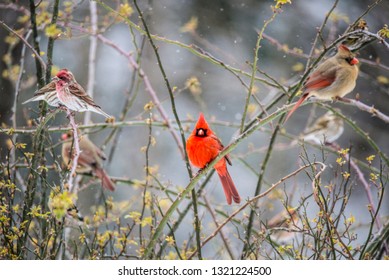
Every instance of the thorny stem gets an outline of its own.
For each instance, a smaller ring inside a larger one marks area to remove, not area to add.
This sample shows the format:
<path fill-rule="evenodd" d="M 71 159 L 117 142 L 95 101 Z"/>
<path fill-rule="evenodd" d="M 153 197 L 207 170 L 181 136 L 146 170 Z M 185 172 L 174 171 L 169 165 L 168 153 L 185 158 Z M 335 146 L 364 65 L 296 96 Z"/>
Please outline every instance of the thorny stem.
<path fill-rule="evenodd" d="M 379 177 L 380 179 L 380 185 L 378 186 L 379 190 L 379 199 L 376 212 L 373 216 L 370 225 L 368 234 L 362 250 L 360 254 L 360 259 L 364 259 L 365 257 L 365 252 L 369 241 L 372 236 L 373 226 L 374 228 L 374 222 L 377 218 L 379 209 L 381 208 L 382 203 L 384 196 L 384 190 L 385 192 L 384 184 L 382 180 L 383 167 L 381 161 L 381 169 Z M 387 250 L 388 244 L 386 243 L 384 243 L 385 250 Z"/>
<path fill-rule="evenodd" d="M 179 129 L 181 136 L 182 144 L 184 152 L 186 167 L 189 174 L 189 178 L 193 177 L 191 166 L 190 167 L 188 156 L 186 150 L 186 144 L 184 132 L 177 112 L 174 97 L 173 91 L 171 87 L 163 66 L 158 50 L 157 46 L 155 45 L 150 33 L 142 12 L 139 7 L 136 0 L 134 0 L 134 3 L 144 27 L 146 32 L 146 34 L 153 49 L 157 59 L 159 68 L 161 72 L 168 90 L 170 98 L 173 113 Z M 200 222 L 198 214 L 197 203 L 197 199 L 195 190 L 193 188 L 192 193 L 195 222 L 196 238 L 198 249 L 198 256 L 200 260 L 202 257 L 200 246 Z"/>
<path fill-rule="evenodd" d="M 39 45 L 35 45 L 37 44 L 34 40 L 34 47 L 29 44 L 27 40 L 20 35 L 7 25 L 4 21 L 0 20 L 0 24 L 7 30 L 20 39 L 33 53 L 35 57 L 36 63 L 37 72 L 37 76 L 42 76 L 42 69 L 46 69 L 46 64 L 42 58 L 39 54 Z M 40 86 L 43 86 L 44 84 L 41 79 L 38 78 L 38 82 Z M 34 32 L 34 27 L 33 30 L 33 35 L 35 38 L 35 34 L 37 36 Z M 31 20 L 33 20 L 33 18 L 31 15 Z M 38 46 L 38 50 L 37 51 L 36 46 Z M 34 19 L 35 21 L 35 17 L 34 15 Z M 39 67 L 39 72 L 38 70 Z"/>
<path fill-rule="evenodd" d="M 181 42 L 169 39 L 152 34 L 150 34 L 152 39 L 170 44 L 175 45 L 187 50 L 197 56 L 213 64 L 221 66 L 230 69 L 228 70 L 247 77 L 251 77 L 251 73 L 246 72 L 238 68 L 233 67 L 226 64 L 221 61 L 208 53 L 202 51 L 196 46 L 192 44 L 188 45 Z M 100 0 L 95 0 L 102 6 L 109 11 L 124 19 L 129 25 L 137 30 L 140 34 L 146 35 L 146 31 L 136 24 L 127 18 L 123 16 Z M 267 80 L 256 77 L 255 80 L 259 81 L 264 84 L 271 87 L 278 87 Z"/>
<path fill-rule="evenodd" d="M 224 221 L 223 221 L 213 233 L 203 241 L 201 245 L 202 247 L 208 242 L 215 237 L 218 232 L 230 221 L 239 213 L 243 210 L 248 206 L 252 204 L 257 202 L 257 200 L 267 195 L 286 180 L 296 175 L 306 168 L 311 167 L 316 165 L 320 165 L 321 166 L 321 170 L 316 174 L 317 177 L 321 175 L 321 173 L 325 170 L 326 166 L 326 165 L 321 162 L 314 162 L 311 164 L 305 165 L 301 167 L 293 172 L 282 178 L 277 182 L 275 183 L 265 191 L 262 193 L 255 196 L 248 200 L 245 204 L 240 207 L 235 211 Z M 196 252 L 194 252 L 187 258 L 191 259 Z"/>
<path fill-rule="evenodd" d="M 73 131 L 73 136 L 74 154 L 74 156 L 72 151 L 71 153 L 72 163 L 72 167 L 69 176 L 68 185 L 70 193 L 71 192 L 76 191 L 73 188 L 74 179 L 76 175 L 76 170 L 78 165 L 78 161 L 81 151 L 80 151 L 78 130 L 77 125 L 75 122 L 74 113 L 69 109 L 67 109 L 67 116 L 69 119 L 69 121 Z"/>
<path fill-rule="evenodd" d="M 139 75 L 138 71 L 134 69 L 136 71 L 132 71 L 129 88 L 127 89 L 125 94 L 126 98 L 123 108 L 119 117 L 119 121 L 124 121 L 136 98 L 139 91 L 139 88 L 141 83 L 141 79 L 137 79 Z M 122 130 L 120 127 L 113 130 L 106 139 L 105 143 L 112 141 L 111 149 L 108 155 L 108 162 L 110 163 L 115 153 Z M 142 54 L 145 43 L 145 37 L 142 38 L 141 46 L 139 48 L 136 40 L 135 35 L 132 27 L 129 27 L 133 39 L 133 43 L 137 51 L 136 63 L 140 66 Z"/>
<path fill-rule="evenodd" d="M 286 111 L 291 109 L 294 104 L 289 104 L 268 115 L 266 118 L 259 120 L 254 124 L 245 132 L 237 137 L 231 144 L 225 147 L 213 161 L 212 161 L 195 176 L 182 192 L 181 192 L 165 214 L 163 218 L 160 222 L 151 238 L 149 243 L 145 249 L 143 257 L 145 259 L 149 258 L 156 243 L 158 238 L 160 237 L 167 222 L 176 209 L 187 194 L 192 190 L 202 177 L 205 174 L 211 170 L 217 162 L 225 156 L 232 151 L 245 139 L 252 134 L 259 128 L 270 122 L 286 112 Z M 307 103 L 300 105 L 303 106 L 309 104 L 309 102 L 305 102 Z"/>
<path fill-rule="evenodd" d="M 148 140 L 145 152 L 145 160 L 146 162 L 145 167 L 146 177 L 144 189 L 143 194 L 143 200 L 141 213 L 140 220 L 143 220 L 144 212 L 145 214 L 146 204 L 146 198 L 147 188 L 149 185 L 150 174 L 149 157 L 149 153 L 152 142 L 152 114 L 153 113 L 149 112 L 149 124 L 148 129 L 149 127 L 148 136 Z M 140 244 L 143 245 L 142 230 L 142 225 L 139 225 L 139 232 Z"/>
<path fill-rule="evenodd" d="M 55 38 L 51 37 L 48 39 L 47 54 L 47 58 L 46 79 L 46 83 L 49 83 L 51 76 L 52 62 L 54 47 Z M 41 207 L 43 212 L 47 211 L 47 199 L 49 188 L 45 187 L 42 191 Z M 56 0 L 54 4 L 53 13 L 52 15 L 51 24 L 56 24 L 58 16 L 59 8 L 59 0 Z M 47 223 L 44 219 L 42 222 L 42 239 L 50 240 L 48 236 L 43 236 L 48 234 L 47 229 Z M 41 116 L 46 115 L 47 111 L 47 105 L 45 103 L 41 105 Z M 41 165 L 44 166 L 46 165 L 46 157 L 42 156 Z M 45 175 L 46 171 L 43 175 L 47 176 Z M 43 256 L 44 251 L 42 251 Z M 47 186 L 47 184 L 44 185 Z"/>
<path fill-rule="evenodd" d="M 87 89 L 87 93 L 93 100 L 94 87 L 95 83 L 96 63 L 97 43 L 97 39 L 96 35 L 98 30 L 98 24 L 97 5 L 95 1 L 90 1 L 89 5 L 90 9 L 91 29 L 91 35 L 89 36 L 90 42 L 89 50 L 88 67 L 88 76 Z M 84 124 L 89 124 L 91 117 L 91 112 L 86 110 L 84 117 Z"/>
<path fill-rule="evenodd" d="M 322 36 L 322 33 L 325 27 L 330 16 L 336 7 L 339 1 L 340 0 L 335 0 L 335 1 L 330 10 L 326 15 L 326 16 L 319 29 L 318 32 L 317 32 L 308 57 L 306 64 L 306 68 L 308 68 L 310 65 L 312 57 L 313 59 L 314 50 L 315 50 L 318 39 Z"/>
<path fill-rule="evenodd" d="M 249 87 L 243 112 L 242 118 L 241 120 L 240 132 L 241 134 L 244 130 L 244 126 L 246 118 L 248 108 L 253 90 L 254 86 L 255 78 L 256 70 L 257 72 L 258 55 L 261 44 L 262 38 L 263 38 L 263 34 L 268 25 L 274 20 L 277 14 L 278 13 L 274 12 L 273 13 L 272 17 L 268 20 L 266 20 L 261 30 L 259 31 L 254 52 L 254 59 L 252 67 L 252 71 L 250 81 Z"/>
<path fill-rule="evenodd" d="M 219 233 L 227 252 L 230 257 L 230 259 L 234 260 L 235 258 L 231 248 L 228 240 L 222 230 L 220 230 Z M 218 228 L 220 225 L 218 221 L 217 220 L 216 214 L 215 214 L 211 204 L 205 196 L 204 198 L 205 204 L 209 212 L 210 213 L 216 227 Z M 202 244 L 201 246 L 203 246 Z"/>
<path fill-rule="evenodd" d="M 17 251 L 18 257 L 24 256 L 24 253 L 27 248 L 25 244 L 29 233 L 29 227 L 32 220 L 27 217 L 34 202 L 37 187 L 38 177 L 35 171 L 40 163 L 44 157 L 44 143 L 43 139 L 44 137 L 45 129 L 42 125 L 41 129 L 37 131 L 35 136 L 33 140 L 33 156 L 31 162 L 31 169 L 30 175 L 28 178 L 27 187 L 25 193 L 24 203 L 23 207 L 21 221 L 29 221 L 23 225 L 23 230 L 21 227 L 21 236 L 17 242 Z M 35 67 L 36 65 L 38 83 L 41 88 L 44 84 L 44 77 L 43 77 L 41 61 L 38 57 L 39 57 L 40 50 L 38 40 L 38 35 L 36 21 L 36 17 L 35 4 L 33 0 L 30 0 L 30 18 L 33 32 L 34 50 L 39 55 L 35 57 Z M 45 110 L 43 105 L 42 107 L 42 117 L 44 117 Z M 42 175 L 45 179 L 45 173 L 43 170 Z"/>
<path fill-rule="evenodd" d="M 51 69 L 53 64 L 52 61 L 54 46 L 54 44 L 55 38 L 51 37 L 50 36 L 48 40 L 47 55 L 47 60 L 46 79 L 46 83 L 49 83 L 51 76 Z M 58 18 L 59 6 L 59 0 L 55 0 L 51 24 L 56 24 Z"/>
<path fill-rule="evenodd" d="M 139 77 L 143 80 L 145 86 L 160 114 L 166 123 L 166 125 L 173 137 L 178 147 L 183 158 L 185 157 L 185 153 L 179 138 L 177 134 L 173 128 L 170 120 L 167 113 L 162 106 L 161 102 L 160 102 L 156 92 L 154 90 L 148 77 L 138 63 L 136 62 L 131 53 L 128 53 L 122 49 L 114 43 L 98 33 L 97 38 L 105 44 L 112 47 L 122 55 L 126 57 L 134 70 L 138 72 Z M 87 33 L 86 29 L 73 25 L 68 24 L 70 27 L 83 32 Z"/>

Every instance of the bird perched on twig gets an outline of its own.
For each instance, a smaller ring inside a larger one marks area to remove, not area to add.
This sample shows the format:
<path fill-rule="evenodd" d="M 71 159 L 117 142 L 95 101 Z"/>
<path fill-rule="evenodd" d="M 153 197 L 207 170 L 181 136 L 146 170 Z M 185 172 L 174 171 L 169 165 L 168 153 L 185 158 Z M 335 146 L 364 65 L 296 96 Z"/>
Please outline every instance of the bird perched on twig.
<path fill-rule="evenodd" d="M 336 55 L 326 60 L 317 67 L 308 78 L 304 85 L 302 96 L 288 114 L 285 121 L 286 122 L 297 108 L 309 97 L 314 96 L 321 100 L 332 100 L 341 97 L 343 97 L 354 89 L 356 84 L 356 80 L 359 72 L 357 65 L 359 62 L 353 53 L 344 45 L 340 45 Z"/>
<path fill-rule="evenodd" d="M 281 243 L 285 243 L 296 236 L 297 233 L 301 232 L 302 225 L 297 209 L 288 207 L 288 208 L 284 210 L 276 215 L 266 223 L 266 229 L 271 231 L 270 237 L 274 240 Z"/>
<path fill-rule="evenodd" d="M 220 141 L 210 128 L 201 112 L 194 129 L 187 140 L 186 145 L 186 150 L 191 163 L 195 166 L 201 169 L 207 166 L 213 159 L 217 157 L 219 153 L 224 147 Z M 241 199 L 227 168 L 226 161 L 231 165 L 230 157 L 227 155 L 214 165 L 214 167 L 220 178 L 227 201 L 230 205 L 233 199 L 235 203 L 240 203 Z"/>
<path fill-rule="evenodd" d="M 34 93 L 34 97 L 24 102 L 23 104 L 33 101 L 39 101 L 43 100 L 47 102 L 50 106 L 59 107 L 63 106 L 75 112 L 79 112 L 90 111 L 100 114 L 108 118 L 113 118 L 103 111 L 100 106 L 96 104 L 93 100 L 85 91 L 82 87 L 76 80 L 72 72 L 67 69 L 61 69 L 56 76 L 52 78 L 51 82 Z"/>
<path fill-rule="evenodd" d="M 95 175 L 100 179 L 102 183 L 102 187 L 108 190 L 113 191 L 115 190 L 115 186 L 111 179 L 105 171 L 102 166 L 103 162 L 106 158 L 104 154 L 94 143 L 89 140 L 87 136 L 82 136 L 79 143 L 80 148 L 81 152 L 78 161 L 78 165 L 76 171 L 78 173 L 91 173 Z M 72 159 L 74 155 L 71 151 L 73 147 L 73 137 L 71 132 L 63 134 L 61 138 L 65 141 L 62 145 L 62 155 L 63 161 L 67 167 L 72 165 Z"/>
<path fill-rule="evenodd" d="M 344 123 L 343 119 L 330 110 L 328 112 L 316 120 L 316 121 L 313 125 L 306 129 L 304 133 L 299 138 L 305 141 L 310 141 L 320 145 L 321 144 L 332 143 L 336 141 L 340 137 L 344 130 Z"/>

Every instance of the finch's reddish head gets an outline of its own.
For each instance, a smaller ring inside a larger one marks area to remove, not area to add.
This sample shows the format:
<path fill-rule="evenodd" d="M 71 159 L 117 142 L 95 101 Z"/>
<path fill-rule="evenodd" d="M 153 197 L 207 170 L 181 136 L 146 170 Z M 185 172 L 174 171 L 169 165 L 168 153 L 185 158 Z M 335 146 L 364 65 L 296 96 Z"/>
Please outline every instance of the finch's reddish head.
<path fill-rule="evenodd" d="M 66 82 L 69 82 L 73 80 L 74 78 L 73 74 L 67 69 L 65 68 L 63 69 L 62 69 L 57 73 L 56 77 L 57 77 L 62 80 Z"/>
<path fill-rule="evenodd" d="M 207 122 L 204 117 L 203 113 L 200 113 L 198 120 L 196 124 L 195 128 L 192 133 L 193 134 L 199 137 L 205 137 L 211 133 L 213 133 L 212 132 Z"/>

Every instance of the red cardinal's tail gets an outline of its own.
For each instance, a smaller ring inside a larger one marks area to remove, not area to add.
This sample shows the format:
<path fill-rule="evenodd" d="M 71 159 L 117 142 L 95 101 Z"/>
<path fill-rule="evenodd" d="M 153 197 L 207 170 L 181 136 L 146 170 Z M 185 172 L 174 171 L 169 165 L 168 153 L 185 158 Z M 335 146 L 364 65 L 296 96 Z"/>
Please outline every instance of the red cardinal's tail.
<path fill-rule="evenodd" d="M 102 183 L 102 187 L 108 190 L 113 191 L 115 190 L 115 186 L 114 184 L 106 172 L 101 168 L 96 168 L 95 172 L 97 177 L 101 179 Z"/>
<path fill-rule="evenodd" d="M 235 203 L 240 203 L 241 199 L 239 194 L 230 175 L 225 165 L 224 168 L 220 168 L 216 169 L 217 172 L 220 178 L 223 188 L 226 198 L 228 204 L 230 205 L 233 199 Z"/>
<path fill-rule="evenodd" d="M 290 117 L 297 109 L 307 98 L 309 93 L 305 93 L 296 103 L 289 113 L 288 114 L 286 118 L 284 123 L 286 123 L 286 122 Z"/>

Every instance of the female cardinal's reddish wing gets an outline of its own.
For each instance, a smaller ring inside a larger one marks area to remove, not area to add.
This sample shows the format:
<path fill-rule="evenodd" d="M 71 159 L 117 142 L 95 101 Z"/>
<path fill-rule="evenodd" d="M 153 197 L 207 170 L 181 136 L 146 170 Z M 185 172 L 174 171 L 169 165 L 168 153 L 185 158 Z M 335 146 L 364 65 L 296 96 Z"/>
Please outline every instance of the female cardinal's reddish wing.
<path fill-rule="evenodd" d="M 94 159 L 94 154 L 92 151 L 84 149 L 81 149 L 81 152 L 78 159 L 78 164 L 80 167 L 84 167 L 86 166 L 90 167 L 94 165 L 95 167 L 98 163 L 96 161 L 95 157 Z"/>
<path fill-rule="evenodd" d="M 322 74 L 320 71 L 316 71 L 313 73 L 311 75 L 306 82 L 304 86 L 303 96 L 299 99 L 295 105 L 288 114 L 285 120 L 285 123 L 290 117 L 298 108 L 308 97 L 310 92 L 314 90 L 318 90 L 326 88 L 332 85 L 336 78 L 336 71 L 333 69 Z"/>
<path fill-rule="evenodd" d="M 316 90 L 328 87 L 329 86 L 335 81 L 336 77 L 336 73 L 335 69 L 331 69 L 331 71 L 327 71 L 324 73 L 322 73 L 318 71 L 313 73 L 308 79 L 304 85 L 304 93 L 308 93 L 313 90 Z"/>

